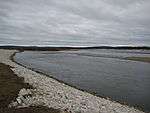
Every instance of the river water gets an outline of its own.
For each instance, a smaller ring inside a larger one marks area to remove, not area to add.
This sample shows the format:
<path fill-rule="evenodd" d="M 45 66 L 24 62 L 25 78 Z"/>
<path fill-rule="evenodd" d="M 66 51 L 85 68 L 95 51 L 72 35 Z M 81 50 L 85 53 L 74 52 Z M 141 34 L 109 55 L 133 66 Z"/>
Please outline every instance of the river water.
<path fill-rule="evenodd" d="M 146 50 L 108 50 L 94 49 L 92 50 L 67 51 L 52 52 L 44 51 L 26 51 L 21 53 L 17 53 L 14 58 L 17 62 L 22 64 L 35 70 L 41 71 L 51 76 L 68 84 L 95 94 L 99 96 L 108 97 L 115 101 L 124 102 L 132 106 L 143 108 L 146 111 L 150 111 L 150 63 L 136 61 L 126 60 L 122 59 L 125 57 L 137 56 L 139 57 L 141 56 L 150 57 L 150 51 Z"/>

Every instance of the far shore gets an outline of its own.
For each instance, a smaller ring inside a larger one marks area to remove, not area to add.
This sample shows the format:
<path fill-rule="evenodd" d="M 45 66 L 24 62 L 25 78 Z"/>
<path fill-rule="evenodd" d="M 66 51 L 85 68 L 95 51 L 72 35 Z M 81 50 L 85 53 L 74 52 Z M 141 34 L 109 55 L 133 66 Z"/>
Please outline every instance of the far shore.
<path fill-rule="evenodd" d="M 5 45 L 7 46 L 0 46 L 0 49 L 17 50 L 21 52 L 26 51 L 68 51 L 72 50 L 75 51 L 79 50 L 96 49 L 105 49 L 112 50 L 110 49 L 121 50 L 150 50 L 150 47 L 148 46 L 136 46 L 138 47 L 134 46 L 114 46 L 116 47 L 108 46 L 103 46 L 87 47 L 52 47 L 44 46 L 46 47 L 32 46 L 9 46 Z M 121 59 L 128 60 L 137 61 L 150 63 L 150 57 L 125 57 L 127 58 L 123 58 Z"/>
<path fill-rule="evenodd" d="M 0 46 L 0 49 L 4 49 L 15 50 L 23 51 L 27 50 L 36 51 L 55 51 L 70 50 L 74 50 L 89 49 L 111 49 L 126 50 L 150 50 L 150 47 L 148 46 L 136 46 L 138 47 L 134 46 L 101 46 L 87 47 L 52 47 L 44 46 L 46 47 L 34 46 L 9 46 L 5 45 L 7 46 Z"/>
<path fill-rule="evenodd" d="M 128 57 L 124 59 L 136 61 L 146 62 L 150 63 L 150 57 Z"/>

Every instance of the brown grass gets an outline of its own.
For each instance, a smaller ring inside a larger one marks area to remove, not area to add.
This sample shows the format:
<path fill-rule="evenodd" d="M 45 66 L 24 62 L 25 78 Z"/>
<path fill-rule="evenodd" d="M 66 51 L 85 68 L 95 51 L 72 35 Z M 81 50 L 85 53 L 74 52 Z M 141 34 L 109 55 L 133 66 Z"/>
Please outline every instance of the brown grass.
<path fill-rule="evenodd" d="M 130 60 L 139 61 L 146 62 L 150 63 L 150 57 L 128 57 L 125 59 Z"/>
<path fill-rule="evenodd" d="M 27 84 L 26 85 L 23 81 L 25 80 L 22 78 L 20 78 L 16 76 L 10 68 L 11 67 L 0 63 L 0 108 L 2 108 L 7 107 L 10 102 L 11 104 L 11 101 L 15 100 L 20 90 L 20 89 L 25 88 L 31 88 L 31 86 Z"/>

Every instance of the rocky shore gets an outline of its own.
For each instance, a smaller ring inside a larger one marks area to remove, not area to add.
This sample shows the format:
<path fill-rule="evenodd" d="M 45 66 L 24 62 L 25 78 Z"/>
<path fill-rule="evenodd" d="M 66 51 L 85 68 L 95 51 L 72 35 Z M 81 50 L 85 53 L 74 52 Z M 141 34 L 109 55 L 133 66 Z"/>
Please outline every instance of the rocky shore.
<path fill-rule="evenodd" d="M 121 105 L 120 103 L 114 102 L 103 98 L 97 97 L 86 92 L 84 92 L 64 84 L 59 82 L 56 80 L 28 69 L 17 64 L 11 60 L 10 59 L 11 55 L 12 55 L 18 50 L 6 50 L 0 49 L 0 62 L 10 66 L 13 67 L 12 70 L 18 77 L 22 77 L 24 78 L 24 82 L 29 84 L 34 88 L 32 89 L 26 89 L 24 88 L 20 90 L 18 96 L 15 101 L 11 102 L 8 107 L 13 107 L 22 108 L 32 106 L 45 106 L 51 108 L 60 109 L 63 111 L 67 111 L 73 113 L 145 113 L 132 107 L 129 107 L 125 105 Z"/>

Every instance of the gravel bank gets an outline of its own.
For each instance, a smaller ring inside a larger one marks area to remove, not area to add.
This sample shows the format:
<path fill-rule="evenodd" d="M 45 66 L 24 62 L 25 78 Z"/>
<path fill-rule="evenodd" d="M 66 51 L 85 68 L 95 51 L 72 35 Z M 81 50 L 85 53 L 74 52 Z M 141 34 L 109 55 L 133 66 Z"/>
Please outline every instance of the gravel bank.
<path fill-rule="evenodd" d="M 122 105 L 119 103 L 110 101 L 103 98 L 97 97 L 85 92 L 81 91 L 69 86 L 59 82 L 53 79 L 35 72 L 26 68 L 23 67 L 15 63 L 10 60 L 10 56 L 15 52 L 17 51 L 13 50 L 2 50 L 1 48 L 0 53 L 0 62 L 4 63 L 13 67 L 12 69 L 16 75 L 17 74 L 19 77 L 23 77 L 25 81 L 25 83 L 28 83 L 34 87 L 35 89 L 30 90 L 28 89 L 21 89 L 16 100 L 10 104 L 10 108 L 12 106 L 21 107 L 25 107 L 39 105 L 65 110 L 70 111 L 73 113 L 145 113 L 143 112 L 135 109 L 131 107 L 125 106 L 127 105 Z M 26 98 L 24 98 L 24 95 L 26 95 Z"/>

